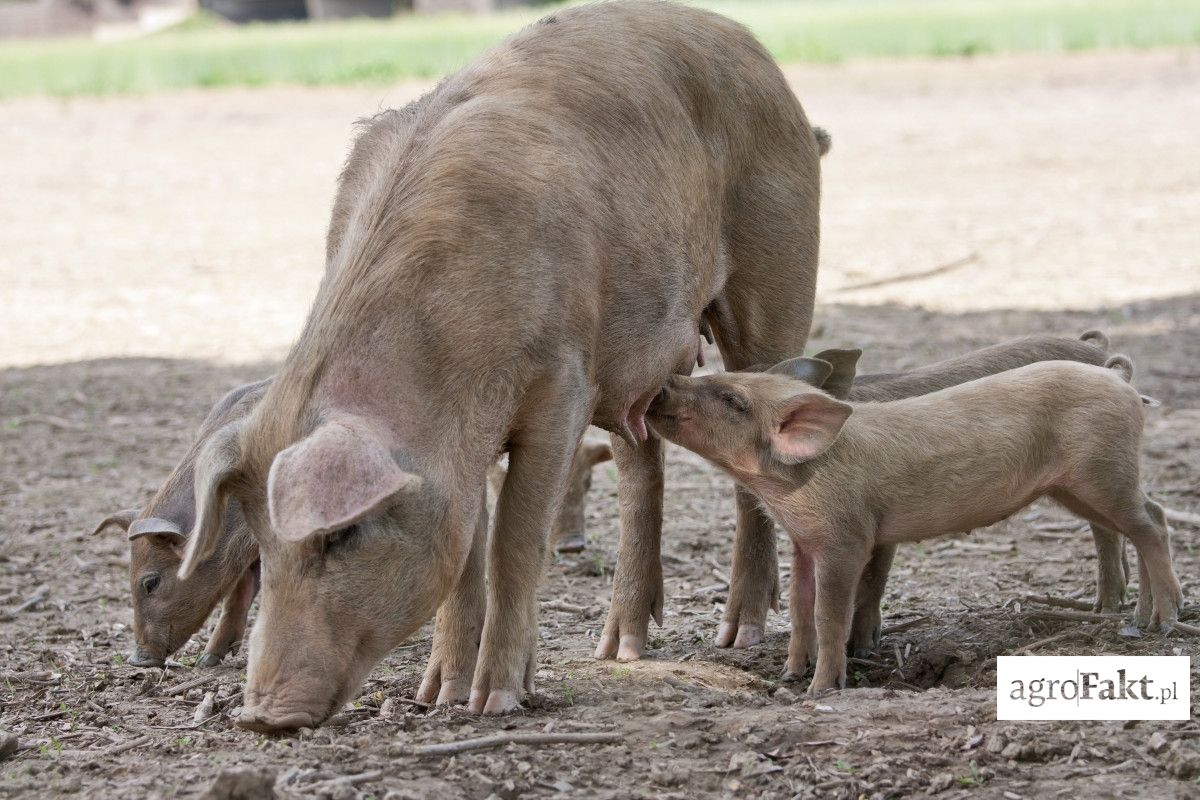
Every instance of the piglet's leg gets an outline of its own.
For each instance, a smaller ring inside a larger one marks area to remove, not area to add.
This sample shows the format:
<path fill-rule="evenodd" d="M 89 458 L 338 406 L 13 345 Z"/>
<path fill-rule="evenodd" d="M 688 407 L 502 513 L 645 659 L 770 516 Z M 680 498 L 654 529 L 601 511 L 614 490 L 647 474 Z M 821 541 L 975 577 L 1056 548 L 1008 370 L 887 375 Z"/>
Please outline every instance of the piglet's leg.
<path fill-rule="evenodd" d="M 243 639 L 247 624 L 249 610 L 259 588 L 258 569 L 256 565 L 247 570 L 238 580 L 231 592 L 223 601 L 220 619 L 206 648 L 196 664 L 201 667 L 210 667 L 218 665 L 226 655 L 235 650 Z"/>
<path fill-rule="evenodd" d="M 470 550 L 463 571 L 451 592 L 437 612 L 431 653 L 424 676 L 416 698 L 420 702 L 440 705 L 462 703 L 468 701 L 486 609 L 485 564 L 488 526 L 487 503 L 481 499 L 481 507 Z"/>
<path fill-rule="evenodd" d="M 663 447 L 660 439 L 653 434 L 636 449 L 617 436 L 611 438 L 617 468 L 620 532 L 618 556 L 613 582 L 613 597 L 607 621 L 595 652 L 595 658 L 616 658 L 620 660 L 635 660 L 641 657 L 646 641 L 650 616 L 661 626 L 664 591 L 660 553 L 661 541 L 663 490 Z"/>
<path fill-rule="evenodd" d="M 1150 626 L 1156 623 L 1167 629 L 1176 622 L 1183 595 L 1172 567 L 1167 527 L 1161 507 L 1149 499 L 1135 486 L 1127 492 L 1100 491 L 1092 487 L 1103 484 L 1098 480 L 1083 482 L 1071 492 L 1059 492 L 1055 497 L 1068 508 L 1094 524 L 1112 528 L 1129 539 L 1137 551 L 1139 563 L 1139 595 L 1135 615 L 1139 626 Z"/>
<path fill-rule="evenodd" d="M 1124 541 L 1119 533 L 1092 523 L 1091 528 L 1097 554 L 1097 591 L 1094 610 L 1100 612 L 1116 612 L 1120 610 L 1124 599 L 1128 579 L 1127 572 L 1128 567 L 1124 551 Z"/>
<path fill-rule="evenodd" d="M 816 591 L 815 618 L 818 646 L 818 654 L 815 674 L 808 690 L 810 694 L 824 690 L 844 687 L 846 680 L 846 648 L 854 607 L 854 594 L 869 554 L 856 552 L 847 548 L 827 546 L 816 555 Z"/>
<path fill-rule="evenodd" d="M 573 460 L 564 497 L 551 532 L 551 542 L 558 553 L 576 553 L 586 549 L 585 516 L 587 494 L 591 484 L 592 469 L 594 464 L 592 453 L 593 443 L 583 442 L 577 450 Z M 610 450 L 605 446 L 603 450 L 607 454 Z"/>
<path fill-rule="evenodd" d="M 1169 630 L 1178 619 L 1178 613 L 1183 601 L 1182 592 L 1171 562 L 1169 532 L 1162 506 L 1142 495 L 1141 514 L 1133 514 L 1134 519 L 1128 523 L 1128 528 L 1122 528 L 1138 550 L 1140 579 L 1138 611 L 1140 623 L 1145 624 L 1142 616 L 1143 604 L 1140 596 L 1148 594 L 1152 597 L 1152 611 L 1148 623 L 1157 623 L 1165 630 Z"/>
<path fill-rule="evenodd" d="M 793 566 L 791 579 L 789 609 L 791 621 L 791 633 L 787 660 L 782 680 L 799 680 L 807 671 L 810 664 L 816 660 L 818 650 L 815 623 L 815 566 L 813 558 L 793 542 Z"/>
<path fill-rule="evenodd" d="M 850 654 L 859 658 L 866 658 L 878 648 L 881 639 L 882 621 L 881 605 L 888 577 L 896 549 L 896 545 L 881 545 L 876 547 L 858 585 L 854 615 L 848 647 Z"/>

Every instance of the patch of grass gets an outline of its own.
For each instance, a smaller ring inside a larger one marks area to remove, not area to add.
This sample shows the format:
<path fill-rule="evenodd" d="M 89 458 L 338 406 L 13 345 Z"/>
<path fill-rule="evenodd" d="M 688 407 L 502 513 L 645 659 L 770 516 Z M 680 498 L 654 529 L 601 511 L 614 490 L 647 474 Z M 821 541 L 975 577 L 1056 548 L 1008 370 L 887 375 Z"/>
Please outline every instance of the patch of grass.
<path fill-rule="evenodd" d="M 975 760 L 971 760 L 968 765 L 970 771 L 970 775 L 961 776 L 957 779 L 960 786 L 967 788 L 983 785 L 987 780 L 980 772 Z"/>
<path fill-rule="evenodd" d="M 559 6 L 514 9 L 490 15 L 403 16 L 388 20 L 230 25 L 202 14 L 172 29 L 140 40 L 103 45 L 84 40 L 23 41 L 0 44 L 0 96 L 134 93 L 191 87 L 358 84 L 385 84 L 406 78 L 432 78 L 455 70 L 492 45 Z M 982 53 L 1024 51 L 1066 51 L 1110 47 L 1141 47 L 1200 44 L 1200 5 L 1192 0 L 694 0 L 691 4 L 721 12 L 750 26 L 778 60 L 830 62 L 859 57 L 968 56 Z"/>
<path fill-rule="evenodd" d="M 43 755 L 56 755 L 62 752 L 64 748 L 63 743 L 55 737 L 51 735 L 47 744 L 39 746 L 39 753 Z"/>

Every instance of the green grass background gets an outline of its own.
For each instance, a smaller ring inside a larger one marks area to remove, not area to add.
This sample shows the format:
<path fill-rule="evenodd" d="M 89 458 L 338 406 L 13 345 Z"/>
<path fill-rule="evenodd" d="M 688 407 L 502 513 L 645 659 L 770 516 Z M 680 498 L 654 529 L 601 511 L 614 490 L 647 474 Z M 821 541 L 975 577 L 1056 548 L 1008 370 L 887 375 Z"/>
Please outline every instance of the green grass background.
<path fill-rule="evenodd" d="M 487 15 L 400 16 L 391 20 L 225 25 L 201 14 L 176 28 L 133 41 L 101 45 L 85 39 L 0 42 L 0 96 L 134 93 L 191 87 L 356 84 L 383 84 L 406 78 L 432 78 L 450 72 L 511 33 L 563 4 L 551 4 Z M 748 24 L 781 62 L 832 62 L 850 58 L 971 55 L 983 53 L 1197 45 L 1200 41 L 1200 0 L 698 0 L 692 4 L 721 12 Z"/>

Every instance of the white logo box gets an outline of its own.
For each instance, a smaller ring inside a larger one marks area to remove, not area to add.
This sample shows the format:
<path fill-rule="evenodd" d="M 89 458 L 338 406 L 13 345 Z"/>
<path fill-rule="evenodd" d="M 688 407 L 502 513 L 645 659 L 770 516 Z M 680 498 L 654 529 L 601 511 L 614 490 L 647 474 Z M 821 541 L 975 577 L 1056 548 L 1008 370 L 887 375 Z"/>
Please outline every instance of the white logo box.
<path fill-rule="evenodd" d="M 1186 656 L 999 656 L 997 660 L 997 720 L 1187 720 L 1191 718 L 1190 658 Z"/>

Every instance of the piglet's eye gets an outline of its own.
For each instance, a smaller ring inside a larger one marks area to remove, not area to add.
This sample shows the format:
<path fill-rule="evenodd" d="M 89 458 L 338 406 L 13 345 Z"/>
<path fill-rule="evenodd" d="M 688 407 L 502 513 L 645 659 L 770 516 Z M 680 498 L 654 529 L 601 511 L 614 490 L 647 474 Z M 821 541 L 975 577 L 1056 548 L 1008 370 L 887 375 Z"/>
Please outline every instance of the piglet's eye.
<path fill-rule="evenodd" d="M 722 402 L 734 410 L 744 414 L 749 411 L 749 404 L 747 400 L 738 393 L 730 391 L 725 391 L 720 394 Z"/>
<path fill-rule="evenodd" d="M 141 579 L 140 584 L 141 588 L 145 594 L 150 595 L 159 585 L 161 580 L 158 575 L 151 575 Z"/>

